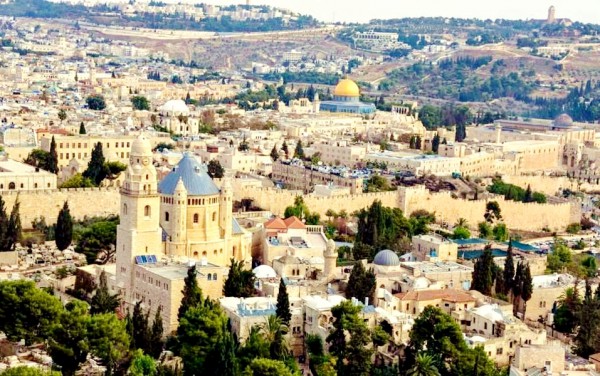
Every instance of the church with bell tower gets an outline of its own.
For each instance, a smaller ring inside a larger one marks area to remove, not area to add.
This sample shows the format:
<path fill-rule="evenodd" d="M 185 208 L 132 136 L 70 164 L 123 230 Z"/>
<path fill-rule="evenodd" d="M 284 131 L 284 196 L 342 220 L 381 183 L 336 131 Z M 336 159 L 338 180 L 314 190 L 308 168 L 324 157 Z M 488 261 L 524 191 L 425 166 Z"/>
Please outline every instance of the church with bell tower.
<path fill-rule="evenodd" d="M 121 189 L 120 220 L 117 231 L 115 276 L 110 276 L 122 296 L 125 307 L 129 309 L 138 302 L 153 315 L 160 306 L 166 330 L 174 330 L 177 326 L 177 313 L 182 297 L 183 282 L 191 265 L 196 265 L 198 283 L 205 295 L 215 299 L 220 297 L 231 260 L 241 261 L 249 267 L 251 263 L 251 235 L 242 229 L 233 216 L 233 197 L 230 179 L 224 177 L 220 189 L 208 175 L 205 167 L 190 153 L 184 153 L 183 158 L 163 180 L 158 182 L 157 173 L 152 161 L 152 148 L 149 140 L 142 134 L 132 144 L 129 162 Z"/>

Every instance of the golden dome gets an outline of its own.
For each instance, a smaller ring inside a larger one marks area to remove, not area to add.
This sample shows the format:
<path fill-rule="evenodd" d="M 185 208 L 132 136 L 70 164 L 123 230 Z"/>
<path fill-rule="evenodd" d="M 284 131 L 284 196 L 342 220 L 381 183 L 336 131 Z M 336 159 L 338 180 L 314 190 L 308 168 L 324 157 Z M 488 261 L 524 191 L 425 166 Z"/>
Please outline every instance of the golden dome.
<path fill-rule="evenodd" d="M 353 81 L 349 79 L 341 79 L 335 88 L 334 92 L 334 96 L 349 97 L 360 97 L 359 89 L 358 85 Z"/>

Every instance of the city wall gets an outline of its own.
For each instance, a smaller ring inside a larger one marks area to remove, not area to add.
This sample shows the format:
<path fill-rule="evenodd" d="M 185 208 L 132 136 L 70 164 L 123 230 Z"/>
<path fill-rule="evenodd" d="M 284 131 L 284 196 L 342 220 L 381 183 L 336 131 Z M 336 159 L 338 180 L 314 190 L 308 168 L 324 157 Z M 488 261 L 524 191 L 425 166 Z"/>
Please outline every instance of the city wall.
<path fill-rule="evenodd" d="M 349 213 L 370 206 L 374 200 L 380 200 L 384 206 L 397 207 L 401 209 L 408 215 L 417 210 L 422 209 L 436 213 L 437 220 L 453 224 L 460 218 L 465 218 L 473 229 L 482 221 L 487 201 L 483 200 L 470 201 L 453 197 L 451 192 L 430 192 L 424 187 L 402 187 L 398 191 L 335 196 L 329 197 L 318 197 L 311 194 L 303 196 L 305 202 L 311 211 L 319 213 L 323 219 L 328 208 L 337 211 L 344 209 Z M 573 222 L 579 222 L 581 214 L 579 204 L 569 202 L 554 204 L 523 203 L 506 200 L 500 196 L 493 199 L 499 203 L 504 221 L 509 228 L 531 231 L 538 231 L 545 228 L 555 231 L 563 231 L 567 225 Z M 295 197 L 301 195 L 301 191 L 286 191 L 269 188 L 234 186 L 234 199 L 252 198 L 254 205 L 282 216 L 286 207 L 292 205 Z"/>
<path fill-rule="evenodd" d="M 75 219 L 81 219 L 86 216 L 102 216 L 118 214 L 120 201 L 120 197 L 118 189 L 114 188 L 77 188 L 73 189 L 64 189 L 29 191 L 23 191 L 19 192 L 13 191 L 1 193 L 6 204 L 7 212 L 10 212 L 18 196 L 20 204 L 20 215 L 23 229 L 28 229 L 32 227 L 32 221 L 37 218 L 44 216 L 47 224 L 55 224 L 59 212 L 65 201 L 68 201 L 71 214 Z"/>
<path fill-rule="evenodd" d="M 586 181 L 579 183 L 576 180 L 570 179 L 564 176 L 559 177 L 545 176 L 512 176 L 503 176 L 503 181 L 525 188 L 530 185 L 532 190 L 543 193 L 547 195 L 554 195 L 561 190 L 568 189 L 575 191 L 595 192 L 600 191 L 600 185 L 596 184 L 591 184 Z"/>

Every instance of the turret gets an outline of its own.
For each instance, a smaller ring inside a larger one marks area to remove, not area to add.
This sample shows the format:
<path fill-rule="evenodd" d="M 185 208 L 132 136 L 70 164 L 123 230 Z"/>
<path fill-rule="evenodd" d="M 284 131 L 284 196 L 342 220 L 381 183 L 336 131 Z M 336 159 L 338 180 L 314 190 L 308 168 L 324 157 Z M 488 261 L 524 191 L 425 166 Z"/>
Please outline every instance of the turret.
<path fill-rule="evenodd" d="M 313 103 L 313 113 L 319 113 L 320 109 L 320 100 L 318 92 L 316 92 L 314 96 Z"/>
<path fill-rule="evenodd" d="M 336 263 L 338 255 L 335 248 L 335 243 L 332 239 L 328 239 L 326 247 L 323 253 L 324 259 L 324 271 L 323 276 L 326 281 L 328 281 L 334 276 L 336 267 Z"/>
<path fill-rule="evenodd" d="M 223 237 L 226 239 L 231 237 L 232 231 L 232 216 L 233 206 L 232 199 L 233 195 L 231 183 L 231 179 L 228 177 L 223 177 L 223 183 L 221 188 L 220 197 L 220 226 L 223 232 Z"/>
<path fill-rule="evenodd" d="M 173 195 L 173 216 L 170 241 L 172 244 L 171 250 L 179 254 L 185 254 L 185 246 L 187 235 L 187 201 L 188 193 L 181 177 L 180 177 L 175 188 Z"/>

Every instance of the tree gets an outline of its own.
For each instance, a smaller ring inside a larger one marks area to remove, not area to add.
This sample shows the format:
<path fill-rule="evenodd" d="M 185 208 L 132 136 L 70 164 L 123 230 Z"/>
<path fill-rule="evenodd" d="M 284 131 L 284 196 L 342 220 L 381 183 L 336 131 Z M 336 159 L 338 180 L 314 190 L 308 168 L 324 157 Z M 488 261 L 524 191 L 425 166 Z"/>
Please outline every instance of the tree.
<path fill-rule="evenodd" d="M 184 288 L 182 291 L 183 297 L 178 312 L 178 319 L 181 320 L 182 318 L 189 309 L 198 305 L 203 301 L 202 292 L 198 285 L 197 279 L 197 275 L 196 266 L 194 265 L 190 267 L 189 266 L 186 278 L 184 280 Z"/>
<path fill-rule="evenodd" d="M 223 295 L 227 297 L 242 297 L 244 298 L 254 296 L 255 292 L 254 284 L 255 282 L 255 276 L 251 270 L 244 270 L 243 265 L 243 261 L 237 261 L 232 258 L 227 279 L 224 284 L 223 289 Z"/>
<path fill-rule="evenodd" d="M 139 349 L 134 352 L 132 357 L 131 364 L 128 370 L 128 374 L 134 376 L 152 376 L 157 375 L 157 369 L 155 360 L 151 356 L 144 354 L 142 350 Z"/>
<path fill-rule="evenodd" d="M 440 142 L 440 138 L 438 134 L 437 134 L 433 137 L 432 142 L 432 151 L 437 154 L 439 149 Z"/>
<path fill-rule="evenodd" d="M 492 231 L 495 240 L 502 242 L 506 241 L 509 237 L 509 233 L 507 228 L 505 224 L 503 223 L 499 223 L 493 227 Z"/>
<path fill-rule="evenodd" d="M 262 330 L 259 326 L 251 326 L 249 335 L 243 346 L 239 348 L 237 355 L 239 362 L 240 369 L 244 369 L 251 363 L 253 359 L 260 358 L 268 358 L 270 355 L 270 345 L 262 334 Z"/>
<path fill-rule="evenodd" d="M 293 376 L 289 369 L 287 367 L 285 363 L 281 361 L 263 358 L 259 358 L 253 360 L 243 372 L 243 376 Z"/>
<path fill-rule="evenodd" d="M 427 353 L 419 353 L 416 357 L 414 366 L 408 370 L 406 376 L 440 376 L 440 372 L 438 370 L 435 362 L 435 358 L 431 355 Z"/>
<path fill-rule="evenodd" d="M 271 157 L 273 161 L 277 161 L 279 157 L 278 151 L 277 150 L 276 145 L 274 145 L 270 153 L 270 157 Z"/>
<path fill-rule="evenodd" d="M 304 219 L 307 225 L 317 225 L 320 219 L 320 215 L 317 213 L 312 214 L 303 200 L 302 196 L 296 196 L 294 200 L 293 206 L 287 206 L 284 212 L 284 217 L 287 218 L 294 216 L 300 219 Z"/>
<path fill-rule="evenodd" d="M 65 250 L 72 242 L 73 234 L 73 219 L 72 219 L 67 201 L 65 201 L 62 208 L 59 212 L 56 224 L 55 231 L 55 240 L 57 248 L 61 251 Z"/>
<path fill-rule="evenodd" d="M 302 142 L 301 140 L 298 140 L 295 147 L 294 156 L 295 158 L 304 159 L 305 156 L 304 153 Z"/>
<path fill-rule="evenodd" d="M 371 359 L 373 351 L 371 344 L 371 340 L 367 326 L 359 314 L 362 309 L 361 305 L 354 305 L 351 301 L 347 300 L 332 308 L 332 314 L 334 318 L 333 329 L 327 337 L 327 341 L 330 345 L 329 352 L 337 358 L 336 367 L 338 375 L 349 375 L 366 376 L 370 374 L 372 364 Z"/>
<path fill-rule="evenodd" d="M 104 178 L 110 181 L 116 180 L 120 175 L 121 173 L 127 169 L 127 165 L 118 161 L 107 161 L 104 166 L 106 174 Z"/>
<path fill-rule="evenodd" d="M 600 300 L 598 299 L 600 289 L 597 289 L 594 297 L 591 296 L 591 288 L 586 281 L 586 292 L 584 301 L 581 304 L 575 315 L 575 320 L 579 325 L 574 340 L 574 350 L 576 354 L 587 359 L 591 355 L 600 351 Z"/>
<path fill-rule="evenodd" d="M 114 313 L 117 308 L 120 304 L 120 297 L 116 294 L 110 294 L 107 283 L 107 276 L 105 271 L 102 271 L 99 278 L 99 283 L 94 295 L 91 300 L 91 304 L 90 311 L 93 314 L 110 313 Z"/>
<path fill-rule="evenodd" d="M 94 183 L 88 178 L 83 177 L 82 173 L 77 173 L 67 180 L 60 185 L 60 188 L 81 188 L 94 187 Z"/>
<path fill-rule="evenodd" d="M 90 345 L 90 352 L 95 356 L 101 359 L 103 363 L 107 368 L 109 374 L 115 373 L 126 360 L 129 350 L 129 337 L 127 333 L 124 320 L 119 320 L 114 313 L 106 313 L 102 314 L 97 314 L 92 316 L 88 330 L 88 338 Z"/>
<path fill-rule="evenodd" d="M 55 174 L 58 173 L 58 157 L 56 149 L 56 142 L 54 136 L 52 136 L 48 158 L 46 162 L 45 166 L 40 166 L 41 168 L 46 170 L 47 171 Z"/>
<path fill-rule="evenodd" d="M 283 324 L 289 326 L 291 319 L 291 314 L 289 306 L 289 297 L 287 292 L 287 288 L 283 278 L 281 278 L 280 281 L 279 289 L 277 297 L 277 303 L 276 316 L 280 318 Z"/>
<path fill-rule="evenodd" d="M 285 360 L 289 354 L 289 349 L 286 341 L 284 337 L 288 332 L 289 328 L 281 319 L 275 315 L 271 315 L 267 317 L 266 323 L 261 326 L 261 329 L 269 346 L 269 350 L 270 358 L 280 360 Z"/>
<path fill-rule="evenodd" d="M 350 275 L 346 291 L 346 296 L 348 299 L 355 298 L 362 302 L 365 302 L 367 298 L 369 302 L 373 303 L 376 287 L 376 280 L 375 275 L 372 269 L 368 270 L 365 270 L 363 263 L 359 261 L 357 261 L 354 266 Z"/>
<path fill-rule="evenodd" d="M 24 338 L 26 346 L 37 343 L 47 339 L 59 316 L 63 308 L 60 300 L 44 290 L 38 289 L 32 281 L 23 281 L 6 281 L 0 282 L 0 329 L 7 337 L 10 341 L 17 342 Z"/>
<path fill-rule="evenodd" d="M 61 122 L 61 123 L 67 118 L 67 114 L 65 110 L 64 109 L 60 109 L 58 113 L 58 117 Z"/>
<path fill-rule="evenodd" d="M 149 334 L 148 313 L 144 313 L 144 312 L 141 306 L 141 301 L 137 301 L 134 307 L 133 312 L 131 319 L 132 328 L 131 345 L 131 349 L 140 349 L 145 352 L 149 349 L 150 341 Z"/>
<path fill-rule="evenodd" d="M 165 344 L 163 337 L 164 328 L 163 330 L 162 311 L 161 306 L 159 306 L 156 312 L 152 326 L 150 329 L 149 338 L 149 355 L 157 359 L 158 359 L 162 352 Z"/>
<path fill-rule="evenodd" d="M 83 173 L 83 178 L 88 178 L 96 185 L 94 186 L 99 186 L 102 181 L 107 175 L 105 164 L 105 159 L 103 153 L 102 147 L 102 143 L 98 142 L 94 147 L 91 154 L 91 159 L 86 169 Z"/>
<path fill-rule="evenodd" d="M 514 283 L 515 270 L 513 258 L 513 254 L 512 239 L 510 239 L 507 251 L 507 255 L 505 260 L 503 272 L 503 284 L 504 288 L 502 292 L 503 294 L 508 296 L 511 290 Z"/>
<path fill-rule="evenodd" d="M 63 375 L 68 376 L 73 376 L 78 369 L 80 365 L 86 361 L 89 350 L 89 344 L 87 338 L 90 321 L 90 317 L 88 313 L 88 305 L 82 301 L 74 300 L 66 304 L 64 311 L 60 313 L 58 321 L 52 328 L 49 343 L 49 353 L 52 358 L 54 363 L 58 365 Z"/>
<path fill-rule="evenodd" d="M 471 236 L 471 234 L 468 228 L 458 226 L 460 227 L 455 227 L 454 231 L 453 232 L 453 238 L 456 239 L 469 239 Z"/>
<path fill-rule="evenodd" d="M 104 97 L 101 95 L 91 95 L 86 98 L 86 102 L 88 106 L 89 109 L 97 111 L 104 110 L 106 107 L 106 103 Z"/>
<path fill-rule="evenodd" d="M 18 196 L 10 214 L 9 218 L 6 232 L 7 250 L 14 251 L 17 243 L 21 241 L 22 235 L 22 228 L 20 216 L 20 202 Z"/>
<path fill-rule="evenodd" d="M 224 178 L 224 174 L 225 170 L 224 169 L 218 160 L 212 159 L 214 160 L 210 160 L 207 166 L 207 172 L 209 176 L 213 179 L 217 178 L 218 179 Z"/>
<path fill-rule="evenodd" d="M 547 268 L 551 273 L 555 273 L 562 272 L 572 263 L 573 259 L 571 251 L 564 241 L 560 239 L 555 239 L 554 243 L 554 247 L 551 253 L 548 254 L 547 259 Z"/>
<path fill-rule="evenodd" d="M 480 222 L 478 225 L 479 237 L 485 239 L 489 239 L 492 235 L 492 228 L 489 223 L 484 221 L 485 222 Z"/>
<path fill-rule="evenodd" d="M 149 102 L 147 98 L 143 96 L 132 96 L 131 101 L 132 105 L 135 110 L 150 110 L 150 106 Z"/>
<path fill-rule="evenodd" d="M 46 371 L 38 367 L 20 366 L 4 370 L 2 373 L 3 376 L 61 376 L 61 372 L 51 371 Z"/>
<path fill-rule="evenodd" d="M 476 290 L 487 296 L 491 296 L 492 288 L 494 281 L 494 277 L 492 268 L 494 263 L 490 245 L 486 245 L 482 255 L 475 262 L 471 286 L 471 290 Z"/>
<path fill-rule="evenodd" d="M 578 316 L 581 309 L 581 305 L 582 303 L 577 293 L 576 288 L 568 287 L 559 298 L 557 307 L 554 313 L 554 328 L 562 333 L 569 334 L 573 333 L 579 323 Z"/>
<path fill-rule="evenodd" d="M 529 202 L 533 202 L 532 191 L 530 185 L 528 184 L 527 188 L 524 195 L 523 202 L 527 203 Z"/>
<path fill-rule="evenodd" d="M 285 140 L 284 141 L 282 145 L 281 150 L 285 153 L 286 159 L 289 158 L 289 151 L 288 146 Z"/>
<path fill-rule="evenodd" d="M 79 130 L 79 134 L 81 135 L 85 135 L 87 133 L 84 122 L 82 121 L 80 124 Z"/>
<path fill-rule="evenodd" d="M 484 214 L 484 217 L 487 223 L 494 223 L 494 221 L 500 220 L 502 219 L 500 206 L 499 205 L 497 201 L 489 201 L 486 205 L 486 210 Z"/>

